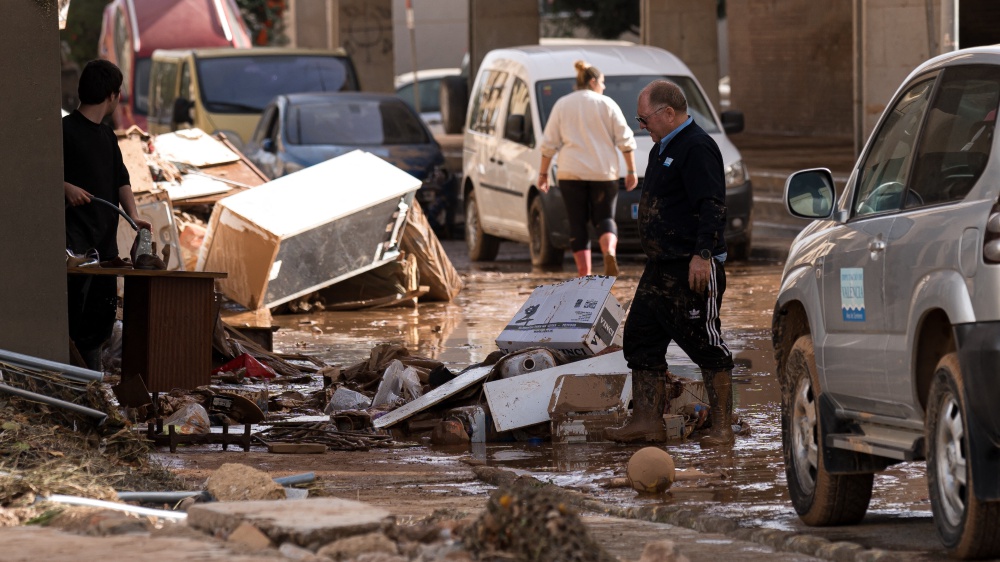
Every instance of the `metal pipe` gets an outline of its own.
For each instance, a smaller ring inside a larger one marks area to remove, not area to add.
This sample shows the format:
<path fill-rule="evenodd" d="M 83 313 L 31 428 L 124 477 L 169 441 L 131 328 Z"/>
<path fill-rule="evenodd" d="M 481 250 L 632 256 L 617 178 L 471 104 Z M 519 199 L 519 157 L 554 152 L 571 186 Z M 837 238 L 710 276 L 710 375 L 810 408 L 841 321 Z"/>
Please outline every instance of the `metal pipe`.
<path fill-rule="evenodd" d="M 3 384 L 0 384 L 0 392 L 5 392 L 23 397 L 29 399 L 70 410 L 92 417 L 100 418 L 99 425 L 104 423 L 108 415 L 107 413 L 59 399 L 20 389 Z"/>
<path fill-rule="evenodd" d="M 125 502 L 154 503 L 175 504 L 189 497 L 196 497 L 201 501 L 211 501 L 211 495 L 206 491 L 190 491 L 172 492 L 153 491 L 149 492 L 117 492 L 118 499 Z"/>
<path fill-rule="evenodd" d="M 41 497 L 39 501 L 49 501 L 73 505 L 80 505 L 105 508 L 119 511 L 168 519 L 182 520 L 187 518 L 187 513 L 146 508 L 96 499 L 55 494 L 47 497 Z"/>
<path fill-rule="evenodd" d="M 24 367 L 35 368 L 59 373 L 68 378 L 84 382 L 97 381 L 103 381 L 103 373 L 96 371 L 59 363 L 13 352 L 0 349 L 0 361 L 9 363 Z"/>
<path fill-rule="evenodd" d="M 315 474 L 311 472 L 275 478 L 274 477 L 273 481 L 283 486 L 288 486 L 312 482 L 315 480 Z"/>

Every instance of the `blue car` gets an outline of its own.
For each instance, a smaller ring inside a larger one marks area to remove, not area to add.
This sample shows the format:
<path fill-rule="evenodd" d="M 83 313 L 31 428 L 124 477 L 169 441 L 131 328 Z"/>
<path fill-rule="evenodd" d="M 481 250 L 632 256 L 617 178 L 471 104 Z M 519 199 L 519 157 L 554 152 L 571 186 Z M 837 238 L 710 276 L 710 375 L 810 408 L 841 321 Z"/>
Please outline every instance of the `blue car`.
<path fill-rule="evenodd" d="M 454 210 L 456 206 L 457 183 L 454 177 L 444 166 L 444 158 L 441 149 L 417 113 L 398 97 L 388 94 L 344 92 L 319 92 L 276 96 L 266 107 L 252 136 L 244 146 L 245 155 L 272 180 L 357 149 L 372 153 L 421 180 L 423 184 L 416 195 L 433 228 L 441 238 L 450 236 L 454 220 Z"/>

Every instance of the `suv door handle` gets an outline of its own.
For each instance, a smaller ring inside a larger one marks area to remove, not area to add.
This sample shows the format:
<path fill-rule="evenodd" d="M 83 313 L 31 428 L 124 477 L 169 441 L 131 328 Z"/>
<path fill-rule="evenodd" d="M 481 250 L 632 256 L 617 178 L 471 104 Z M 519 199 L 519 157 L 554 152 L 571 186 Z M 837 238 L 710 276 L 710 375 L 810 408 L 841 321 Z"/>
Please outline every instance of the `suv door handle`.
<path fill-rule="evenodd" d="M 874 240 L 869 243 L 868 248 L 870 252 L 883 252 L 886 247 L 886 243 L 882 240 Z"/>

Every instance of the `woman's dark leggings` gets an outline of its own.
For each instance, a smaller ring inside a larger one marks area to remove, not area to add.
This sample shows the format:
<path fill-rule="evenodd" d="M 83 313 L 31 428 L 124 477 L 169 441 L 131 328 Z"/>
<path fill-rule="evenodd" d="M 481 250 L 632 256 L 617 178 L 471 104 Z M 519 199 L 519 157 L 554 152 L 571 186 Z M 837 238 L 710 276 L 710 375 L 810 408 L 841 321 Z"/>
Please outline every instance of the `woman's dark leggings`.
<path fill-rule="evenodd" d="M 614 217 L 618 193 L 618 181 L 559 180 L 559 186 L 567 212 L 567 216 L 570 227 L 570 245 L 573 252 L 590 249 L 590 237 L 587 229 L 588 223 L 592 223 L 599 237 L 605 233 L 617 234 L 617 227 Z"/>

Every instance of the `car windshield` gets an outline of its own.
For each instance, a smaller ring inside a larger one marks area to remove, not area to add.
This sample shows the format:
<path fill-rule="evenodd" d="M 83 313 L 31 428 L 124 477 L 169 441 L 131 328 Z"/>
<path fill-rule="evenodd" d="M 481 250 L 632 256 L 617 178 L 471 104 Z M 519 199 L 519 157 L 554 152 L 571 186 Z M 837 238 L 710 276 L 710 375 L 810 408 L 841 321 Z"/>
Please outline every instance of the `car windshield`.
<path fill-rule="evenodd" d="M 637 111 L 637 101 L 640 91 L 653 80 L 666 79 L 678 85 L 685 94 L 688 104 L 688 112 L 707 133 L 718 133 L 720 130 L 704 97 L 691 77 L 656 75 L 617 76 L 605 75 L 606 90 L 604 94 L 612 98 L 620 107 L 635 135 L 648 135 L 648 131 L 639 129 L 639 124 L 634 118 Z M 536 84 L 541 123 L 543 130 L 555 103 L 559 98 L 572 92 L 575 86 L 575 78 L 558 79 L 556 80 L 540 81 Z"/>
<path fill-rule="evenodd" d="M 258 113 L 277 95 L 302 92 L 357 90 L 357 85 L 347 58 L 333 56 L 288 54 L 275 56 L 249 55 L 198 59 L 197 64 L 201 91 L 204 105 L 209 111 L 221 113 L 246 113 L 252 109 Z"/>
<path fill-rule="evenodd" d="M 397 100 L 384 101 L 351 99 L 308 103 L 291 106 L 287 112 L 286 131 L 288 143 L 298 145 L 349 145 L 353 146 L 376 145 L 426 144 L 430 142 L 428 135 L 416 114 L 404 102 Z"/>

